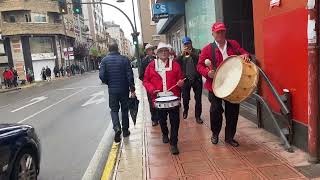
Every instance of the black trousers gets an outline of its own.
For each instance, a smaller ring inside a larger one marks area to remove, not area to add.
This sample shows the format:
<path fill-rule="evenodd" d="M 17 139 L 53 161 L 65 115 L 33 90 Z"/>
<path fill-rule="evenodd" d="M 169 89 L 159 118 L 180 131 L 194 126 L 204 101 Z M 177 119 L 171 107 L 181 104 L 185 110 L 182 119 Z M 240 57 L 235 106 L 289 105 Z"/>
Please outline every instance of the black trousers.
<path fill-rule="evenodd" d="M 121 129 L 121 125 L 122 123 L 122 130 L 124 131 L 128 130 L 129 126 L 128 104 L 129 97 L 129 93 L 126 93 L 122 94 L 109 94 L 109 106 L 111 110 L 111 116 L 113 125 L 113 129 L 116 131 Z M 120 106 L 121 104 L 121 114 L 122 122 L 120 125 L 119 112 Z"/>
<path fill-rule="evenodd" d="M 222 99 L 217 97 L 211 92 L 209 92 L 209 94 L 208 98 L 211 103 L 210 110 L 210 119 L 211 129 L 213 133 L 213 135 L 217 135 L 218 136 L 221 130 L 222 126 L 222 122 L 223 118 L 222 115 L 224 111 L 222 105 Z M 223 100 L 225 103 L 225 116 L 226 120 L 225 135 L 225 140 L 227 141 L 229 140 L 233 140 L 236 132 L 237 125 L 239 113 L 239 104 L 234 104 L 229 102 L 225 100 Z"/>
<path fill-rule="evenodd" d="M 173 145 L 177 145 L 178 141 L 178 134 L 180 122 L 180 118 L 179 107 L 176 107 L 176 108 L 168 110 L 157 110 L 158 112 L 159 121 L 162 133 L 164 134 L 162 135 L 168 135 L 169 133 L 168 127 L 167 124 L 167 118 L 169 114 L 170 126 L 171 124 L 170 137 L 170 144 Z"/>
<path fill-rule="evenodd" d="M 158 121 L 157 112 L 153 105 L 152 99 L 150 95 L 148 93 L 147 97 L 148 96 L 149 107 L 151 115 L 151 120 L 155 122 L 157 122 Z"/>
<path fill-rule="evenodd" d="M 192 81 L 186 79 L 182 90 L 182 96 L 183 100 L 184 112 L 186 112 L 187 113 L 189 109 L 190 93 L 191 89 L 192 88 L 194 92 L 195 104 L 195 116 L 196 118 L 200 118 L 202 111 L 202 86 L 203 88 L 202 80 L 200 79 L 196 79 Z"/>

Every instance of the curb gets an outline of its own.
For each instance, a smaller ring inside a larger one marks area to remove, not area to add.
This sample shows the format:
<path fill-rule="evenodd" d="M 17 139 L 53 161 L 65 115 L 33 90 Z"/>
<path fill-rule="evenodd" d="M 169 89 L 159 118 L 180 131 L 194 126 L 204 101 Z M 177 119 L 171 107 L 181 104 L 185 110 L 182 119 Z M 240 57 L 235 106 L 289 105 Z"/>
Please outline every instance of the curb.
<path fill-rule="evenodd" d="M 119 153 L 121 151 L 119 151 L 122 144 L 122 142 L 120 143 L 116 143 L 114 142 L 111 149 L 109 154 L 108 157 L 106 164 L 103 171 L 103 176 L 102 174 L 101 180 L 107 180 L 111 179 L 112 175 L 113 175 L 117 159 L 118 159 Z"/>
<path fill-rule="evenodd" d="M 0 89 L 0 93 L 4 93 L 13 91 L 20 90 L 22 88 L 20 87 L 16 88 L 8 89 L 1 91 Z"/>

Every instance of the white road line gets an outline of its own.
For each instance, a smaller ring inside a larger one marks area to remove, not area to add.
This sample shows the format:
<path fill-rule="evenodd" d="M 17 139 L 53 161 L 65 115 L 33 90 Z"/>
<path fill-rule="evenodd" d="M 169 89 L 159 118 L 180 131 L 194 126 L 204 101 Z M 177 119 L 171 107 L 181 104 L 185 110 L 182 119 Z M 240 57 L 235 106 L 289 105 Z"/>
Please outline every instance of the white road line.
<path fill-rule="evenodd" d="M 99 178 L 100 180 L 100 177 L 95 177 L 97 176 L 97 172 L 102 172 L 104 167 L 101 167 L 101 169 L 99 169 L 99 165 L 102 164 L 106 164 L 101 162 L 108 159 L 107 158 L 103 158 L 103 156 L 107 155 L 106 151 L 109 145 L 110 146 L 111 146 L 113 142 L 113 138 L 112 140 L 108 142 L 109 138 L 110 138 L 110 134 L 112 134 L 112 122 L 110 121 L 108 126 L 97 148 L 82 178 L 82 180 L 91 180 Z"/>
<path fill-rule="evenodd" d="M 15 112 L 30 106 L 37 103 L 42 101 L 48 98 L 49 97 L 42 96 L 35 98 L 34 98 L 31 100 L 29 101 L 32 102 L 26 105 L 11 111 L 11 112 Z"/>
<path fill-rule="evenodd" d="M 18 123 L 22 123 L 31 118 L 39 114 L 44 111 L 45 111 L 58 104 L 66 100 L 79 93 L 85 90 L 87 88 L 85 88 L 81 89 L 81 90 L 74 93 L 66 97 L 51 105 L 46 107 L 46 108 L 43 109 L 33 114 L 18 122 Z"/>
<path fill-rule="evenodd" d="M 55 89 L 58 91 L 71 90 L 85 88 L 96 88 L 105 87 L 108 85 L 98 85 L 96 86 L 92 86 L 78 87 L 65 88 Z"/>

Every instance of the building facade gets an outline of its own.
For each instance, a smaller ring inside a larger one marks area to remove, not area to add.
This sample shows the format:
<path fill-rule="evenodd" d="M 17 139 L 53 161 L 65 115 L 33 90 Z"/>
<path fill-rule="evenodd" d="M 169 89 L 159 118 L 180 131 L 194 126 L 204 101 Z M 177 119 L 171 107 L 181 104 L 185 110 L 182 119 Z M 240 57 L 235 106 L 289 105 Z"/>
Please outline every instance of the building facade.
<path fill-rule="evenodd" d="M 161 35 L 157 33 L 156 24 L 153 20 L 152 22 L 152 7 L 155 2 L 155 0 L 138 0 L 138 7 L 141 25 L 141 31 L 142 41 L 144 45 L 148 44 L 148 43 L 153 45 L 156 46 L 160 41 L 165 42 L 166 42 L 166 38 L 165 35 Z"/>
<path fill-rule="evenodd" d="M 0 58 L 0 66 L 5 67 L 13 67 L 17 69 L 20 80 L 25 80 L 27 70 L 30 69 L 34 71 L 35 80 L 41 80 L 40 72 L 42 68 L 47 66 L 53 69 L 55 65 L 60 66 L 71 62 L 64 58 L 63 50 L 64 48 L 73 47 L 75 35 L 74 30 L 74 20 L 71 6 L 68 10 L 68 13 L 64 15 L 60 15 L 57 1 L 45 0 L 40 1 L 34 0 L 25 1 L 21 0 L 6 0 L 0 2 L 0 8 L 1 18 L 0 22 L 2 41 L 1 48 L 5 51 Z"/>

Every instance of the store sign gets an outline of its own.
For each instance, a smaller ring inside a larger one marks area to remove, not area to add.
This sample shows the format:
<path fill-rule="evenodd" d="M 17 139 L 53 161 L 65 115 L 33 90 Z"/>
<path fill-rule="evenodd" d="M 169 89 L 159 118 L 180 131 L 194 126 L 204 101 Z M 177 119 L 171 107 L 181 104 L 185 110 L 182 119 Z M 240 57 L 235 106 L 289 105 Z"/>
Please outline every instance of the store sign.
<path fill-rule="evenodd" d="M 31 54 L 32 61 L 33 60 L 49 60 L 54 59 L 57 57 L 53 54 L 55 53 L 34 53 L 36 54 Z"/>
<path fill-rule="evenodd" d="M 184 14 L 184 4 L 182 1 L 178 1 L 176 2 L 169 2 L 157 3 L 153 4 L 152 10 L 153 16 L 152 20 L 157 20 L 167 18 L 170 16 L 168 15 L 173 15 Z"/>
<path fill-rule="evenodd" d="M 70 48 L 65 48 L 63 49 L 64 55 L 64 59 L 67 60 L 74 60 L 74 54 L 73 47 L 68 47 Z"/>
<path fill-rule="evenodd" d="M 281 0 L 270 0 L 270 7 L 279 6 L 280 6 Z"/>

